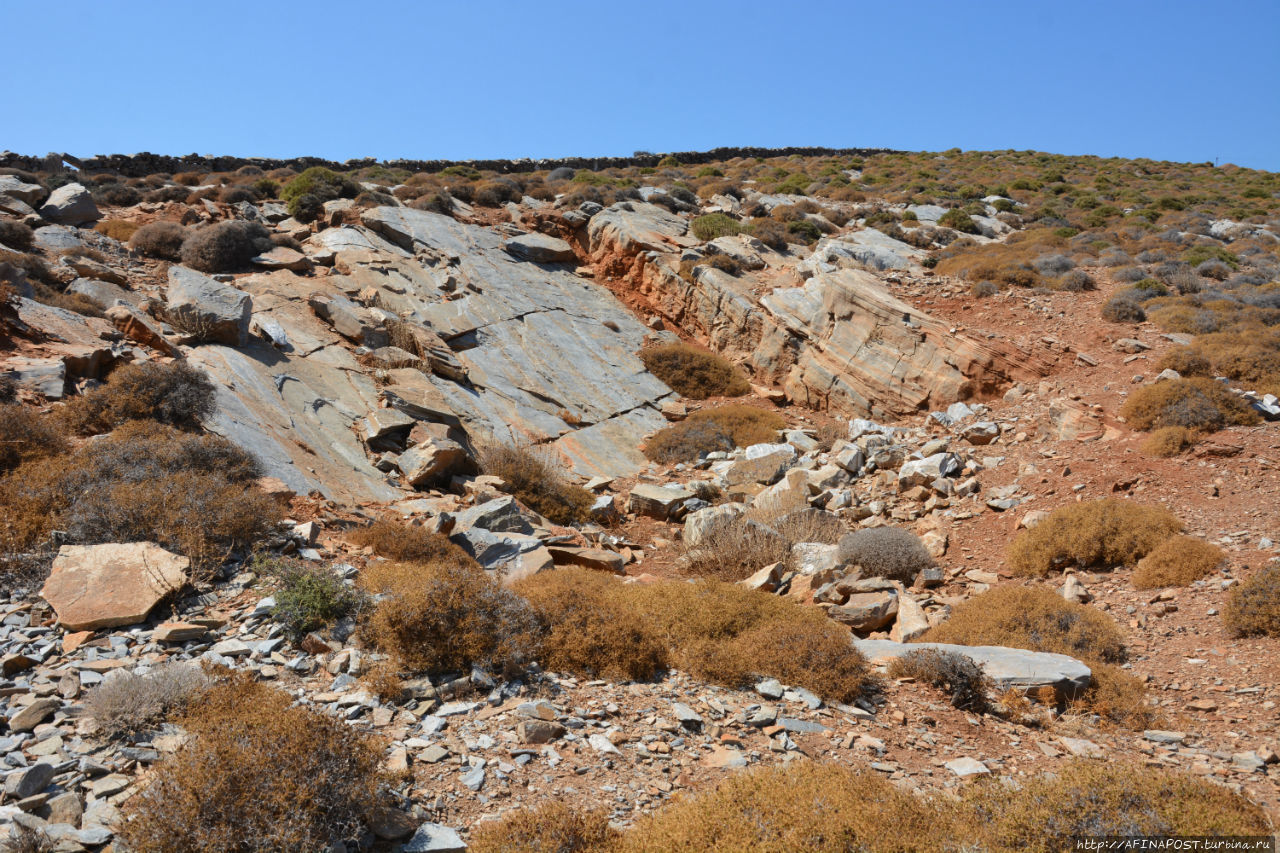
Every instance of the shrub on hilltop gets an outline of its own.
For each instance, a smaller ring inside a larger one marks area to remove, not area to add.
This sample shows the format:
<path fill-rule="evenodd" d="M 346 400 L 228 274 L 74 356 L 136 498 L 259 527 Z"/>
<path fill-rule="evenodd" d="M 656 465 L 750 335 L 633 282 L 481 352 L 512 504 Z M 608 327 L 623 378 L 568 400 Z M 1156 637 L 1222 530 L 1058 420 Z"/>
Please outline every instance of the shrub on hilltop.
<path fill-rule="evenodd" d="M 346 175 L 321 167 L 310 167 L 286 183 L 280 191 L 280 196 L 287 204 L 290 216 L 303 223 L 311 222 L 319 215 L 324 202 L 344 198 L 354 198 L 362 191 L 360 185 Z"/>

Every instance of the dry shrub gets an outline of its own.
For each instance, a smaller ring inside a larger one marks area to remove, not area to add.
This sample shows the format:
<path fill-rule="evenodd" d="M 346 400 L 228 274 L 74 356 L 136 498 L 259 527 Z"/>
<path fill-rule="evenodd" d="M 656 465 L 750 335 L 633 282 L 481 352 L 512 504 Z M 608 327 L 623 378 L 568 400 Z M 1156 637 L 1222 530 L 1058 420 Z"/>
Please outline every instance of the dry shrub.
<path fill-rule="evenodd" d="M 242 221 L 223 221 L 188 232 L 183 242 L 180 254 L 181 262 L 188 267 L 208 273 L 221 273 L 238 271 L 250 265 L 251 259 L 262 252 L 270 250 L 274 245 L 266 228 L 258 223 Z"/>
<path fill-rule="evenodd" d="M 629 604 L 630 588 L 608 575 L 582 568 L 566 568 L 529 577 L 518 582 L 513 589 L 528 601 L 538 617 L 542 633 L 540 662 L 547 670 L 575 673 L 618 681 L 651 679 L 666 666 L 666 649 L 655 637 L 650 627 Z"/>
<path fill-rule="evenodd" d="M 31 409 L 17 403 L 0 403 L 0 474 L 9 471 L 30 460 L 62 454 L 67 448 L 66 438 L 60 424 L 53 418 L 43 416 Z"/>
<path fill-rule="evenodd" d="M 442 534 L 430 531 L 423 527 L 382 519 L 364 527 L 358 528 L 348 534 L 347 539 L 358 548 L 371 548 L 375 554 L 393 561 L 406 562 L 431 562 L 443 559 L 469 559 L 464 551 Z"/>
<path fill-rule="evenodd" d="M 1134 586 L 1139 589 L 1188 585 L 1211 574 L 1225 559 L 1225 553 L 1216 546 L 1199 539 L 1183 535 L 1178 535 L 1165 540 L 1139 562 L 1133 576 Z"/>
<path fill-rule="evenodd" d="M 1040 523 L 1019 535 L 1009 547 L 1007 557 L 1009 566 L 1017 575 L 1044 576 L 1055 570 L 1074 566 L 1107 568 L 1135 563 L 1168 537 L 1181 531 L 1182 524 L 1165 509 L 1111 498 L 1098 501 L 1069 504 L 1054 511 Z"/>
<path fill-rule="evenodd" d="M 819 609 L 805 607 L 790 600 L 728 583 L 705 580 L 694 582 L 673 582 L 628 586 L 633 607 L 640 612 L 667 647 L 672 664 L 698 678 L 734 687 L 748 687 L 757 677 L 774 676 L 788 683 L 808 688 L 830 700 L 850 702 L 868 687 L 871 677 L 864 657 L 851 648 L 848 631 L 830 620 Z"/>
<path fill-rule="evenodd" d="M 1156 369 L 1160 370 L 1171 369 L 1185 377 L 1190 376 L 1209 376 L 1212 372 L 1211 364 L 1208 359 L 1193 347 L 1177 347 L 1166 352 L 1156 364 Z"/>
<path fill-rule="evenodd" d="M 695 460 L 702 454 L 775 441 L 786 422 L 779 413 L 743 404 L 733 404 L 694 412 L 684 420 L 658 431 L 646 441 L 643 451 L 647 458 L 665 464 Z"/>
<path fill-rule="evenodd" d="M 1112 297 L 1104 304 L 1100 312 L 1103 319 L 1109 322 L 1118 323 L 1140 323 L 1148 318 L 1142 304 L 1134 297 L 1123 293 Z"/>
<path fill-rule="evenodd" d="M 9 824 L 9 836 L 0 845 L 0 853 L 55 853 L 57 845 L 44 829 L 38 829 L 16 822 Z"/>
<path fill-rule="evenodd" d="M 113 371 L 104 385 L 70 402 L 63 411 L 62 417 L 69 430 L 80 435 L 89 435 L 105 432 L 130 421 L 149 420 L 187 430 L 198 430 L 202 422 L 213 414 L 216 408 L 215 388 L 204 372 L 181 361 L 168 364 L 149 362 L 125 365 Z"/>
<path fill-rule="evenodd" d="M 217 436 L 197 436 L 155 423 L 132 422 L 68 455 L 30 460 L 0 480 L 0 563 L 20 564 L 35 552 L 49 556 L 51 530 L 61 531 L 66 542 L 81 544 L 151 541 L 190 557 L 196 571 L 208 570 L 262 538 L 280 516 L 277 504 L 253 486 L 261 471 L 255 460 L 240 448 Z"/>
<path fill-rule="evenodd" d="M 241 674 L 211 688 L 182 723 L 194 737 L 173 756 L 159 764 L 147 785 L 125 805 L 128 819 L 117 832 L 132 853 L 204 853 L 290 851 L 301 853 L 324 849 L 335 840 L 355 840 L 363 831 L 366 817 L 379 803 L 382 785 L 381 750 L 376 742 L 343 722 L 322 713 L 294 705 L 290 694 L 255 683 Z"/>
<path fill-rule="evenodd" d="M 933 560 L 919 538 L 915 534 L 901 528 L 887 526 L 883 527 L 857 530 L 842 537 L 839 542 L 839 558 L 842 563 L 861 565 L 866 575 L 911 583 L 920 572 L 933 565 Z"/>
<path fill-rule="evenodd" d="M 981 669 L 972 659 L 960 653 L 930 649 L 910 652 L 891 661 L 886 674 L 893 678 L 910 678 L 943 690 L 950 694 L 950 702 L 955 708 L 982 713 L 987 707 L 987 694 L 991 687 L 990 682 Z"/>
<path fill-rule="evenodd" d="M 1177 426 L 1171 426 L 1154 429 L 1140 447 L 1143 452 L 1152 456 L 1166 458 L 1177 456 L 1197 443 L 1199 435 L 1196 431 Z"/>
<path fill-rule="evenodd" d="M 397 703 L 404 700 L 407 694 L 405 683 L 396 667 L 388 662 L 383 661 L 376 664 L 367 671 L 362 678 L 362 682 L 372 694 L 378 697 L 380 701 L 388 703 Z"/>
<path fill-rule="evenodd" d="M 478 448 L 477 459 L 482 472 L 502 478 L 511 492 L 525 505 L 556 523 L 567 524 L 586 521 L 595 496 L 586 490 L 567 481 L 563 472 L 547 453 L 539 452 L 527 447 L 496 444 L 486 444 Z"/>
<path fill-rule="evenodd" d="M 121 243 L 128 243 L 139 229 L 139 225 L 130 221 L 114 219 L 100 222 L 95 225 L 93 230 Z"/>
<path fill-rule="evenodd" d="M 150 257 L 177 262 L 181 257 L 182 246 L 186 236 L 186 229 L 176 222 L 160 221 L 141 226 L 130 239 L 130 247 Z"/>
<path fill-rule="evenodd" d="M 0 244 L 9 249 L 21 252 L 29 252 L 32 248 L 34 241 L 34 232 L 32 228 L 23 223 L 5 219 L 0 219 Z"/>
<path fill-rule="evenodd" d="M 715 396 L 738 397 L 751 391 L 747 378 L 732 364 L 722 357 L 685 343 L 674 343 L 650 347 L 641 351 L 639 355 L 648 370 L 682 396 L 692 399 L 700 400 Z"/>
<path fill-rule="evenodd" d="M 1139 731 L 1160 726 L 1162 717 L 1159 712 L 1148 703 L 1144 681 L 1117 666 L 1096 661 L 1086 661 L 1091 668 L 1092 678 L 1090 686 L 1069 704 L 1072 710 L 1096 714 L 1104 720 L 1131 731 Z"/>
<path fill-rule="evenodd" d="M 367 590 L 381 597 L 369 612 L 364 624 L 364 633 L 374 646 L 391 655 L 406 670 L 434 675 L 468 671 L 473 665 L 489 669 L 512 671 L 525 663 L 535 651 L 537 634 L 534 613 L 525 601 L 501 585 L 496 575 L 488 573 L 468 558 L 451 557 L 428 563 L 377 562 L 364 570 L 361 580 Z"/>
<path fill-rule="evenodd" d="M 515 808 L 507 812 L 501 820 L 482 822 L 475 827 L 468 841 L 469 853 L 604 853 L 612 848 L 621 835 L 609 826 L 608 814 L 602 811 L 588 811 L 558 800 L 549 800 L 532 809 Z"/>
<path fill-rule="evenodd" d="M 731 775 L 712 791 L 682 797 L 654 814 L 639 819 L 617 846 L 619 853 L 703 853 L 707 851 L 755 851 L 759 853 L 788 853 L 795 850 L 816 853 L 904 853 L 909 850 L 942 849 L 948 838 L 946 822 L 931 804 L 897 787 L 868 767 L 796 761 L 783 765 Z"/>
<path fill-rule="evenodd" d="M 1222 614 L 1223 622 L 1234 636 L 1261 636 L 1280 637 L 1280 564 L 1271 563 L 1233 589 Z"/>
<path fill-rule="evenodd" d="M 209 678 L 199 666 L 188 662 L 167 662 L 140 674 L 126 670 L 114 670 L 86 696 L 85 708 L 104 735 L 110 738 L 134 736 L 183 711 L 209 686 Z"/>
<path fill-rule="evenodd" d="M 1173 426 L 1206 431 L 1218 430 L 1230 425 L 1252 425 L 1260 421 L 1260 416 L 1240 397 L 1234 394 L 1222 383 L 1204 377 L 1193 377 L 1175 380 L 1165 380 L 1140 388 L 1132 393 L 1120 412 L 1133 427 L 1143 430 Z"/>
<path fill-rule="evenodd" d="M 1137 763 L 1074 759 L 1056 773 L 1023 778 L 1016 790 L 995 780 L 985 780 L 962 791 L 957 815 L 970 841 L 989 851 L 1026 851 L 1030 853 L 1053 853 L 1074 848 L 1077 836 L 1166 836 L 1267 835 L 1271 831 L 1263 810 L 1223 786 L 1184 773 Z"/>
<path fill-rule="evenodd" d="M 800 510 L 776 517 L 756 512 L 736 518 L 723 520 L 706 531 L 697 543 L 684 545 L 681 550 L 688 574 L 698 577 L 708 577 L 731 582 L 742 580 L 771 563 L 792 561 L 792 545 L 804 542 L 836 544 L 846 529 L 834 516 L 814 510 Z"/>
<path fill-rule="evenodd" d="M 1120 663 L 1126 659 L 1124 636 L 1114 620 L 1095 608 L 1068 601 L 1049 589 L 1001 585 L 956 606 L 948 619 L 922 636 L 921 641 L 975 645 L 1005 646 L 1067 655 L 1085 660 Z"/>

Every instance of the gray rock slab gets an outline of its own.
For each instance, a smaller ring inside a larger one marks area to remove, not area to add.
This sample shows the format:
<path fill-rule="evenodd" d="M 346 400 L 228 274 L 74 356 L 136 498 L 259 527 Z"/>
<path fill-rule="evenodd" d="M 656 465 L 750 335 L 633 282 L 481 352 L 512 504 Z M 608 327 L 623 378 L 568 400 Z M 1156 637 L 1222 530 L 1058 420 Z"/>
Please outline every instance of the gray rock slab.
<path fill-rule="evenodd" d="M 854 647 L 875 663 L 884 663 L 908 653 L 925 649 L 934 649 L 962 654 L 974 660 L 992 681 L 997 689 L 1015 689 L 1026 691 L 1050 686 L 1064 695 L 1072 695 L 1087 687 L 1091 681 L 1092 673 L 1087 665 L 1066 655 L 1039 652 L 1005 647 L 971 646 L 937 643 L 897 643 L 890 640 L 853 640 Z"/>

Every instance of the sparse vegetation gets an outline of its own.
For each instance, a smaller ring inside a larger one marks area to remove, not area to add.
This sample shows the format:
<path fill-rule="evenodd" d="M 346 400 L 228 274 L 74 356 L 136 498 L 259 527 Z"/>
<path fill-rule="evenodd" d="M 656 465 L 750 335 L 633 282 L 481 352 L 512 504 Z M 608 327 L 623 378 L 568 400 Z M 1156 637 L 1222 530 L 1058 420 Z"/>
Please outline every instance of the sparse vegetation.
<path fill-rule="evenodd" d="M 1211 574 L 1225 559 L 1225 553 L 1218 547 L 1199 539 L 1183 535 L 1170 537 L 1159 544 L 1139 562 L 1133 576 L 1134 586 L 1140 590 L 1161 587 L 1186 586 Z"/>
<path fill-rule="evenodd" d="M 393 561 L 412 563 L 427 563 L 439 560 L 452 560 L 465 559 L 467 555 L 444 535 L 432 532 L 422 527 L 384 519 L 354 530 L 346 538 L 358 548 L 370 548 L 376 555 Z"/>
<path fill-rule="evenodd" d="M 1256 636 L 1280 637 L 1280 564 L 1271 563 L 1255 573 L 1233 589 L 1222 614 L 1223 622 L 1232 634 L 1239 637 Z"/>
<path fill-rule="evenodd" d="M 986 708 L 990 683 L 981 669 L 971 658 L 959 653 L 932 649 L 921 649 L 896 658 L 890 663 L 887 673 L 891 678 L 909 678 L 945 691 L 949 694 L 951 704 L 958 709 L 982 713 Z"/>
<path fill-rule="evenodd" d="M 647 440 L 643 451 L 649 459 L 663 463 L 671 463 L 694 460 L 702 454 L 775 441 L 778 433 L 785 425 L 785 420 L 777 413 L 748 405 L 736 404 L 693 412 L 684 420 L 660 430 Z"/>
<path fill-rule="evenodd" d="M 56 419 L 38 414 L 35 410 L 16 403 L 0 403 L 0 474 L 7 472 L 30 460 L 59 455 L 67 450 L 67 444 L 65 434 Z"/>
<path fill-rule="evenodd" d="M 197 853 L 308 851 L 324 849 L 334 840 L 356 840 L 362 831 L 367 817 L 381 800 L 381 750 L 372 739 L 334 717 L 295 705 L 289 694 L 251 681 L 247 676 L 235 675 L 210 688 L 181 722 L 193 738 L 172 757 L 162 761 L 140 792 L 128 800 L 118 834 L 132 853 L 168 853 L 177 849 Z"/>
<path fill-rule="evenodd" d="M 72 432 L 83 435 L 106 432 L 129 421 L 147 420 L 191 431 L 200 429 L 202 422 L 213 414 L 216 407 L 215 388 L 205 373 L 181 361 L 166 364 L 151 362 L 125 365 L 113 371 L 104 385 L 72 401 L 62 413 L 62 420 Z"/>
<path fill-rule="evenodd" d="M 322 628 L 358 611 L 363 603 L 362 597 L 329 566 L 314 565 L 297 562 L 276 560 L 256 567 L 260 573 L 271 577 L 279 584 L 274 594 L 276 604 L 273 614 L 275 621 L 280 624 L 291 639 L 296 642 L 309 632 Z"/>
<path fill-rule="evenodd" d="M 720 356 L 684 343 L 673 343 L 648 348 L 641 351 L 640 357 L 646 368 L 683 397 L 700 400 L 715 396 L 739 397 L 750 392 L 750 384 L 740 370 Z"/>
<path fill-rule="evenodd" d="M 522 503 L 554 522 L 561 524 L 571 524 L 587 520 L 594 496 L 586 490 L 568 482 L 561 468 L 546 453 L 522 446 L 495 444 L 482 445 L 476 454 L 482 472 L 502 477 L 508 488 Z"/>
<path fill-rule="evenodd" d="M 839 541 L 839 557 L 841 562 L 852 565 L 860 565 L 867 576 L 881 577 L 910 584 L 921 571 L 933 565 L 933 560 L 919 538 L 909 531 L 897 527 L 888 526 L 853 531 Z"/>
<path fill-rule="evenodd" d="M 476 827 L 468 841 L 468 850 L 472 853 L 602 853 L 613 848 L 621 834 L 610 827 L 607 812 L 586 810 L 552 798 L 532 809 L 513 808 L 499 821 L 483 822 Z"/>
<path fill-rule="evenodd" d="M 1181 531 L 1182 524 L 1166 510 L 1115 498 L 1061 506 L 1033 528 L 1020 534 L 1009 547 L 1007 557 L 1010 568 L 1018 575 L 1044 576 L 1053 571 L 1078 566 L 1106 569 L 1136 563 L 1168 537 Z"/>
<path fill-rule="evenodd" d="M 138 735 L 156 725 L 185 711 L 210 686 L 210 679 L 198 665 L 190 662 L 171 662 L 161 664 L 141 673 L 127 670 L 116 670 L 109 674 L 100 685 L 90 690 L 85 701 L 86 710 L 106 737 L 113 738 Z"/>

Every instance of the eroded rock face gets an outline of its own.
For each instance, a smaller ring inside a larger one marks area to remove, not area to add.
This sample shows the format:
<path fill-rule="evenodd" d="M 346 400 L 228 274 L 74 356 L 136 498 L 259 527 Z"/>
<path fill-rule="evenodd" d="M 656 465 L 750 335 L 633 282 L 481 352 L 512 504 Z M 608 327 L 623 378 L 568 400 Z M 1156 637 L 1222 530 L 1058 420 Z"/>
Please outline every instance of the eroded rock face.
<path fill-rule="evenodd" d="M 708 266 L 696 267 L 692 282 L 678 275 L 678 247 L 690 241 L 665 209 L 626 201 L 595 214 L 586 229 L 591 258 L 604 272 L 623 278 L 630 293 L 675 326 L 702 336 L 713 348 L 752 364 L 758 378 L 781 384 L 792 401 L 809 407 L 884 418 L 898 417 L 993 391 L 1014 381 L 1035 379 L 1048 373 L 1048 362 L 1006 342 L 980 340 L 952 332 L 946 325 L 893 297 L 872 273 L 817 259 L 804 269 L 813 275 L 805 282 L 776 288 L 762 298 L 756 295 L 764 283 L 749 273 L 734 276 Z M 839 248 L 847 259 L 867 262 L 854 249 L 892 250 L 878 238 L 844 236 L 825 253 L 838 262 Z"/>
<path fill-rule="evenodd" d="M 117 543 L 85 546 L 63 545 L 53 563 L 51 573 L 40 594 L 53 608 L 61 625 L 68 631 L 81 631 L 136 624 L 144 620 L 151 610 L 167 595 L 181 588 L 187 581 L 188 558 L 170 552 L 154 543 Z"/>

